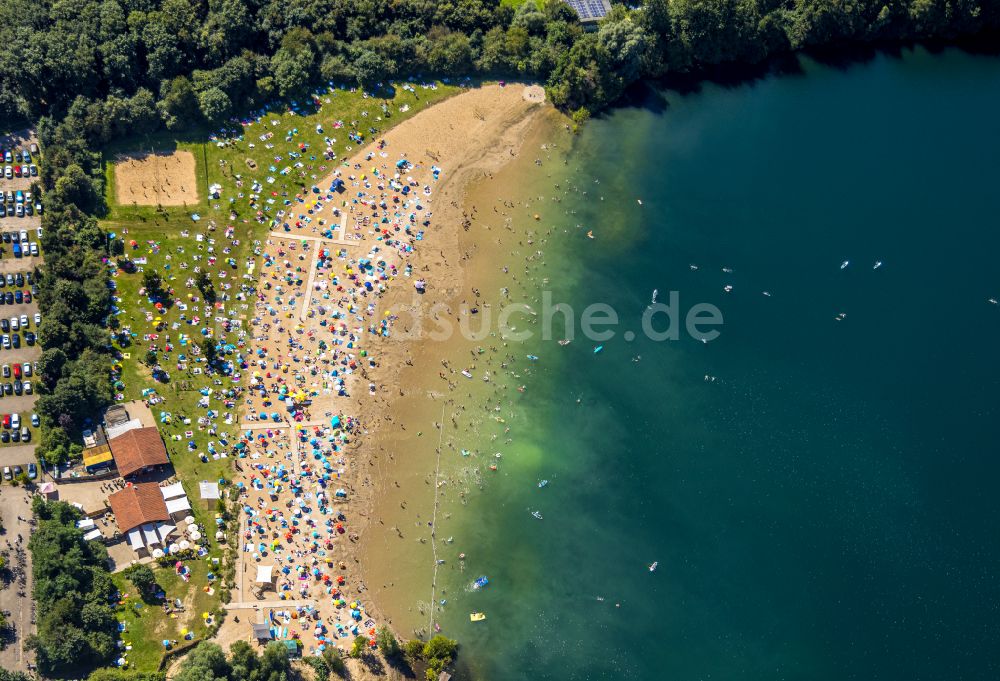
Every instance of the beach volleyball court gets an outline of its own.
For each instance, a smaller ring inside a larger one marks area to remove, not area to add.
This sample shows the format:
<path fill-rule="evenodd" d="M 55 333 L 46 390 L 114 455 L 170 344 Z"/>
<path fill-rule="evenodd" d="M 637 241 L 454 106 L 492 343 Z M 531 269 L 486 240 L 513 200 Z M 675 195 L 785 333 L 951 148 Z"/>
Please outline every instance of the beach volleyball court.
<path fill-rule="evenodd" d="M 114 168 L 115 186 L 115 199 L 120 204 L 175 206 L 198 203 L 198 196 L 194 157 L 191 151 L 182 151 L 124 154 L 117 157 Z"/>

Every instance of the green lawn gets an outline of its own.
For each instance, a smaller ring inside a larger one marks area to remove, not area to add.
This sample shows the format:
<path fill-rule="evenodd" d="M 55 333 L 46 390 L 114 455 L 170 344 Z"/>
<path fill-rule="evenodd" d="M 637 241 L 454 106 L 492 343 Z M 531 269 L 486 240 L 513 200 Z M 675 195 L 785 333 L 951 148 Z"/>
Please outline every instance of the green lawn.
<path fill-rule="evenodd" d="M 359 121 L 357 130 L 365 135 L 365 143 L 372 141 L 371 126 L 384 131 L 433 104 L 459 92 L 461 88 L 438 83 L 435 90 L 414 86 L 415 93 L 396 86 L 391 99 L 364 97 L 361 92 L 339 89 L 319 95 L 320 108 L 300 102 L 301 115 L 290 108 L 266 114 L 244 130 L 244 140 L 228 137 L 229 143 L 220 146 L 220 138 L 208 131 L 178 138 L 166 132 L 125 141 L 104 151 L 108 213 L 106 217 L 109 223 L 155 222 L 161 225 L 191 224 L 190 215 L 194 212 L 228 222 L 229 199 L 236 193 L 234 175 L 241 175 L 246 182 L 244 190 L 248 194 L 250 178 L 264 182 L 268 176 L 280 177 L 268 169 L 273 165 L 279 170 L 300 161 L 306 167 L 296 168 L 286 177 L 290 187 L 296 183 L 309 186 L 325 176 L 344 156 L 360 146 L 347 138 L 354 129 L 349 122 Z M 198 204 L 180 207 L 135 206 L 117 204 L 114 199 L 114 157 L 123 152 L 167 152 L 175 150 L 189 150 L 195 158 L 200 200 Z M 338 157 L 335 162 L 324 162 L 321 155 L 326 148 L 325 136 L 337 139 L 332 146 Z M 225 187 L 222 201 L 208 200 L 208 187 L 215 182 Z M 241 220 L 251 216 L 244 202 L 234 206 Z M 263 133 L 273 133 L 273 137 L 266 141 L 258 138 Z M 303 154 L 297 159 L 288 158 L 289 151 Z M 344 127 L 335 130 L 335 121 L 343 121 Z M 309 145 L 307 150 L 301 151 L 295 147 L 301 144 Z M 246 163 L 249 158 L 257 165 L 255 170 Z M 265 190 L 274 190 L 275 185 L 265 185 Z M 387 106 L 388 116 L 383 113 L 382 104 Z M 323 133 L 317 132 L 317 125 L 321 125 Z M 280 154 L 282 161 L 273 160 Z"/>
<path fill-rule="evenodd" d="M 174 618 L 166 615 L 160 605 L 148 605 L 139 598 L 133 585 L 120 573 L 112 576 L 121 593 L 128 595 L 116 608 L 116 618 L 125 624 L 125 630 L 121 635 L 124 642 L 131 647 L 126 656 L 130 668 L 145 671 L 155 671 L 165 650 L 162 640 L 169 640 L 184 643 L 183 628 L 193 633 L 195 640 L 203 639 L 210 633 L 208 623 L 203 614 L 212 612 L 218 605 L 217 596 L 209 594 L 202 589 L 208 584 L 209 561 L 200 560 L 186 562 L 191 572 L 191 580 L 185 583 L 173 568 L 155 568 L 157 583 L 163 588 L 168 600 L 172 603 L 176 597 L 182 600 L 185 609 Z"/>
<path fill-rule="evenodd" d="M 218 411 L 215 435 L 197 421 L 207 413 L 199 403 L 202 389 L 225 389 L 235 384 L 231 379 L 207 375 L 191 349 L 208 332 L 214 338 L 238 345 L 236 328 L 227 334 L 215 317 L 224 314 L 242 321 L 250 342 L 253 304 L 234 299 L 254 259 L 254 241 L 265 239 L 271 220 L 259 222 L 241 191 L 248 197 L 253 180 L 262 183 L 261 202 L 272 214 L 281 209 L 284 196 L 272 197 L 270 192 L 287 192 L 289 200 L 327 175 L 359 146 L 347 138 L 354 129 L 364 134 L 366 143 L 376 137 L 368 128 L 384 131 L 432 104 L 461 91 L 458 87 L 439 85 L 434 90 L 417 87 L 415 93 L 398 87 L 392 100 L 364 98 L 361 93 L 343 90 L 321 95 L 322 108 L 306 116 L 287 111 L 269 114 L 246 130 L 243 139 L 230 139 L 224 144 L 206 134 L 202 140 L 175 139 L 163 134 L 127 143 L 105 152 L 109 211 L 102 225 L 125 241 L 125 255 L 133 260 L 146 259 L 133 274 L 114 267 L 118 329 L 128 330 L 130 342 L 115 342 L 121 378 L 115 389 L 119 400 L 143 399 L 153 387 L 165 401 L 152 407 L 175 469 L 211 542 L 209 557 L 222 557 L 222 548 L 215 542 L 215 509 L 205 509 L 198 500 L 198 481 L 231 477 L 231 458 L 200 460 L 212 443 L 220 454 L 238 437 L 242 403 L 240 399 L 229 409 L 213 395 L 208 408 Z M 197 206 L 164 208 L 115 205 L 113 159 L 117 153 L 140 150 L 161 151 L 186 148 L 195 155 L 200 196 L 207 197 L 209 184 L 219 183 L 223 188 L 221 200 L 202 200 Z M 167 618 L 159 608 L 146 606 L 137 613 L 128 605 L 120 610 L 129 627 L 123 638 L 134 646 L 128 659 L 139 669 L 154 669 L 164 651 L 162 639 L 181 639 L 179 621 Z M 156 572 L 169 597 L 182 597 L 194 590 L 196 618 L 219 605 L 219 593 L 211 597 L 200 590 L 205 584 L 207 560 L 187 561 L 194 574 L 190 584 L 181 584 L 171 569 Z M 158 312 L 140 291 L 144 270 L 156 270 L 181 302 Z M 187 285 L 197 265 L 209 273 L 225 309 L 205 316 L 193 300 L 201 295 L 196 287 Z M 151 342 L 159 346 L 158 362 L 171 375 L 168 383 L 155 382 L 144 360 Z M 323 161 L 324 136 L 334 137 L 335 161 Z M 123 592 L 135 592 L 131 585 L 117 577 Z M 229 301 L 222 301 L 224 283 L 231 285 Z M 177 368 L 181 354 L 187 356 L 186 368 Z M 161 352 L 168 341 L 174 349 L 169 355 Z M 230 226 L 238 245 L 224 234 Z M 209 253 L 209 239 L 215 239 L 214 253 Z M 243 188 L 236 187 L 236 176 L 242 176 Z M 252 171 L 246 159 L 251 159 L 258 167 Z M 335 121 L 343 121 L 344 127 L 335 130 Z M 192 221 L 193 212 L 201 215 L 201 221 Z M 211 254 L 218 258 L 213 265 L 207 262 Z M 286 176 L 279 173 L 286 167 L 292 168 Z M 274 134 L 264 142 L 259 135 Z M 223 423 L 228 411 L 231 423 Z M 383 103 L 391 115 L 384 116 Z M 156 340 L 143 339 L 157 333 Z M 235 268 L 226 263 L 232 257 Z"/>

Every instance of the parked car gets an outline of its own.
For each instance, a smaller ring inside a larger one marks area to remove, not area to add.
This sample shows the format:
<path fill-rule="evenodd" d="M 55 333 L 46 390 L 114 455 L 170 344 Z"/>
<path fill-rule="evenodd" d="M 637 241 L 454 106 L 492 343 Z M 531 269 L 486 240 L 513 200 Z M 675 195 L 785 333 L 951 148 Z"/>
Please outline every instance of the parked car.
<path fill-rule="evenodd" d="M 15 379 L 20 379 L 22 376 L 22 367 L 20 363 L 15 363 L 13 366 L 13 375 Z"/>
<path fill-rule="evenodd" d="M 31 432 L 26 426 L 22 426 L 21 431 L 21 438 L 23 442 L 29 442 L 31 438 Z"/>
<path fill-rule="evenodd" d="M 3 334 L 0 338 L 0 345 L 5 349 L 11 349 L 11 343 L 9 334 Z"/>
<path fill-rule="evenodd" d="M 25 362 L 22 366 L 22 372 L 25 377 L 31 377 L 33 374 L 33 368 L 31 362 Z"/>
<path fill-rule="evenodd" d="M 16 304 L 20 304 L 24 301 L 23 292 L 20 290 L 18 290 L 14 292 L 14 300 Z"/>
<path fill-rule="evenodd" d="M 16 477 L 20 476 L 23 472 L 23 470 L 20 465 L 15 465 L 12 469 L 13 475 Z"/>
<path fill-rule="evenodd" d="M 10 331 L 10 323 L 8 319 L 2 318 L 0 321 L 0 330 L 6 333 Z"/>
<path fill-rule="evenodd" d="M 28 328 L 29 323 L 29 319 L 27 315 L 28 314 L 21 314 L 20 317 L 19 322 L 20 320 L 20 326 L 23 328 Z"/>
<path fill-rule="evenodd" d="M 8 291 L 5 295 L 5 300 L 7 305 L 11 305 L 14 304 L 14 297 L 13 292 Z"/>
<path fill-rule="evenodd" d="M 9 319 L 12 331 L 18 331 L 20 327 L 20 321 L 18 316 L 14 316 Z"/>
<path fill-rule="evenodd" d="M 19 286 L 23 286 L 25 280 L 23 274 L 19 272 L 20 273 L 16 273 L 14 280 L 16 285 Z"/>
<path fill-rule="evenodd" d="M 26 395 L 31 395 L 33 390 L 31 381 L 30 381 L 25 380 L 23 384 L 23 388 Z"/>
<path fill-rule="evenodd" d="M 30 346 L 34 345 L 37 339 L 37 337 L 35 333 L 31 331 L 27 331 L 24 335 L 26 344 Z"/>
<path fill-rule="evenodd" d="M 12 428 L 11 435 L 11 440 L 14 442 L 20 442 L 21 440 L 20 434 L 19 430 L 13 429 Z"/>
<path fill-rule="evenodd" d="M 13 394 L 13 387 L 10 382 L 6 382 L 0 386 L 0 390 L 3 394 L 8 396 Z"/>
<path fill-rule="evenodd" d="M 0 442 L 5 443 L 5 444 L 10 442 L 10 433 L 6 430 L 2 430 L 0 433 Z"/>
<path fill-rule="evenodd" d="M 40 424 L 40 419 L 37 413 L 32 413 L 31 418 L 31 423 L 33 427 L 38 427 Z"/>
<path fill-rule="evenodd" d="M 3 421 L 3 427 L 6 428 L 10 428 L 11 426 L 12 419 L 12 415 L 10 414 L 4 414 Z"/>
<path fill-rule="evenodd" d="M 40 325 L 41 321 L 41 314 L 36 312 L 34 315 L 34 322 L 36 326 Z M 29 297 L 30 295 L 30 291 L 25 297 L 26 302 L 31 302 Z"/>
<path fill-rule="evenodd" d="M 8 480 L 8 481 L 12 480 L 13 476 L 11 470 L 9 466 L 5 466 L 3 469 L 3 476 L 4 480 Z"/>
<path fill-rule="evenodd" d="M 10 365 L 6 364 L 5 363 L 2 367 L 2 376 L 5 378 L 10 378 L 11 374 L 11 369 Z"/>
<path fill-rule="evenodd" d="M 32 256 L 39 256 L 39 251 L 38 244 L 35 242 L 31 242 L 29 245 L 29 251 Z"/>
<path fill-rule="evenodd" d="M 13 386 L 14 391 L 15 395 L 19 396 L 23 394 L 23 383 L 19 380 L 15 380 Z"/>
<path fill-rule="evenodd" d="M 12 413 L 11 416 L 11 428 L 16 429 L 20 428 L 21 424 L 20 415 L 17 413 Z"/>
<path fill-rule="evenodd" d="M 34 480 L 37 476 L 37 468 L 36 464 L 32 462 L 28 464 L 27 470 L 28 478 Z"/>
<path fill-rule="evenodd" d="M 19 349 L 21 345 L 21 339 L 20 335 L 15 333 L 11 337 L 11 342 L 13 349 Z"/>

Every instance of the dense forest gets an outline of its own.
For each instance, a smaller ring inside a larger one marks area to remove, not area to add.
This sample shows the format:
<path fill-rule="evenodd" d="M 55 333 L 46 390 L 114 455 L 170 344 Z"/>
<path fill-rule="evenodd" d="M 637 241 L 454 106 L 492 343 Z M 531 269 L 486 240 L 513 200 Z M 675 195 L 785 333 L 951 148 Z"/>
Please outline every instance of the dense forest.
<path fill-rule="evenodd" d="M 107 553 L 103 543 L 84 541 L 82 531 L 75 526 L 81 515 L 77 509 L 67 503 L 43 501 L 41 497 L 34 497 L 33 511 L 38 524 L 28 540 L 33 559 L 33 593 L 39 615 L 37 633 L 28 639 L 27 646 L 35 651 L 38 667 L 44 673 L 62 675 L 108 662 L 116 654 L 117 626 L 112 606 L 116 599 L 117 590 L 107 569 Z"/>
<path fill-rule="evenodd" d="M 90 141 L 103 141 L 138 128 L 161 125 L 176 128 L 204 122 L 217 123 L 275 100 L 299 98 L 320 81 L 355 82 L 370 88 L 390 78 L 474 75 L 529 78 L 546 82 L 553 102 L 567 109 L 598 109 L 615 100 L 629 83 L 646 76 L 693 72 L 718 63 L 756 63 L 775 53 L 834 44 L 958 37 L 998 27 L 1000 18 L 997 0 L 642 0 L 634 10 L 619 4 L 595 31 L 584 31 L 571 8 L 554 0 L 0 0 L 0 25 L 5 26 L 6 43 L 0 55 L 0 118 L 19 114 L 30 120 L 72 112 L 81 122 Z"/>

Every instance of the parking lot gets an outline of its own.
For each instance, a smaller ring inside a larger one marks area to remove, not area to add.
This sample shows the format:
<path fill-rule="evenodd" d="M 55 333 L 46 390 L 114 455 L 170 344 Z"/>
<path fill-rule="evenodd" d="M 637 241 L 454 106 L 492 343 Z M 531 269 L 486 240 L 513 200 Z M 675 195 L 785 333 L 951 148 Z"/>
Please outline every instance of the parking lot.
<path fill-rule="evenodd" d="M 34 168 L 36 174 L 39 159 L 37 153 L 30 152 L 33 144 L 37 150 L 37 142 L 34 136 L 27 132 L 0 137 L 0 151 L 4 155 L 0 167 L 0 188 L 3 192 L 3 206 L 0 211 L 0 256 L 4 261 L 16 257 L 24 271 L 29 271 L 39 260 L 40 256 L 30 256 L 31 243 L 35 243 L 35 249 L 40 249 L 36 232 L 40 225 L 41 198 L 31 186 L 40 184 L 39 178 L 30 171 L 26 173 L 24 168 Z M 30 235 L 27 246 L 21 247 L 21 257 L 15 256 L 14 243 L 3 234 L 10 233 L 19 233 L 23 230 Z M 30 161 L 24 161 L 23 151 L 28 151 Z M 15 171 L 20 169 L 20 177 Z"/>
<path fill-rule="evenodd" d="M 23 133 L 0 137 L 0 186 L 3 208 L 0 212 L 0 293 L 3 297 L 0 309 L 0 371 L 10 373 L 9 379 L 0 374 L 0 468 L 20 466 L 25 471 L 36 461 L 34 451 L 37 439 L 30 424 L 37 396 L 32 386 L 31 395 L 25 391 L 24 380 L 35 380 L 34 366 L 41 354 L 40 344 L 27 344 L 25 332 L 37 332 L 35 314 L 39 311 L 28 275 L 43 261 L 41 255 L 31 256 L 31 243 L 39 250 L 40 211 L 35 204 L 41 199 L 31 186 L 39 181 L 29 168 L 39 163 L 38 154 L 31 150 L 36 141 L 32 133 Z M 30 516 L 29 493 L 24 487 L 15 487 L 4 479 L 0 491 L 0 512 L 6 532 L 0 539 L 0 552 L 5 553 L 15 578 L 0 587 L 0 606 L 14 627 L 14 639 L 0 653 L 0 667 L 12 670 L 25 670 L 30 658 L 24 646 L 25 638 L 34 631 L 34 614 L 32 610 L 30 554 L 22 549 L 31 529 L 25 520 Z M 17 413 L 30 430 L 30 442 L 14 442 L 13 429 L 2 427 L 4 417 Z M 14 159 L 14 151 L 29 150 L 28 172 L 24 173 L 25 158 Z M 14 383 L 15 364 L 21 376 L 18 396 Z M 31 377 L 25 377 L 25 364 L 31 364 Z M 23 166 L 20 178 L 13 170 L 16 165 Z M 6 335 L 10 347 L 3 347 L 2 335 Z M 11 328 L 13 317 L 17 318 L 17 332 Z M 27 330 L 21 323 L 23 315 L 28 319 Z M 18 348 L 14 347 L 13 335 L 18 334 Z M 11 151 L 11 162 L 7 163 L 7 151 Z M 9 284 L 7 274 L 14 278 Z"/>
<path fill-rule="evenodd" d="M 42 351 L 36 337 L 39 317 L 33 271 L 43 260 L 39 250 L 40 207 L 33 205 L 41 199 L 32 187 L 38 182 L 37 171 L 25 171 L 25 167 L 37 166 L 39 160 L 34 136 L 26 132 L 0 138 L 0 191 L 6 216 L 0 215 L 0 372 L 0 467 L 19 465 L 26 470 L 28 463 L 34 462 L 33 449 L 19 446 L 27 442 L 34 443 L 37 439 L 32 424 L 36 394 L 36 363 Z M 22 427 L 28 427 L 26 442 L 20 430 L 14 430 L 8 416 L 19 415 Z"/>

